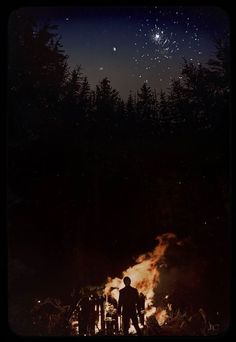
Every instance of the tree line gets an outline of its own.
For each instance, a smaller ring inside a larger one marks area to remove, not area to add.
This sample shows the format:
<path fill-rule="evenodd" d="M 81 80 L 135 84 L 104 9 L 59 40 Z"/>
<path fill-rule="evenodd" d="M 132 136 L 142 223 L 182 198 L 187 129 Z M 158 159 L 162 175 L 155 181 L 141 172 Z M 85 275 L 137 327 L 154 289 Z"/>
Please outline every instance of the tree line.
<path fill-rule="evenodd" d="M 184 59 L 180 77 L 174 80 L 168 90 L 157 92 L 144 83 L 139 91 L 135 92 L 130 91 L 127 101 L 123 100 L 117 90 L 113 88 L 107 76 L 92 90 L 87 78 L 83 73 L 80 65 L 71 70 L 68 64 L 68 57 L 63 49 L 56 25 L 48 24 L 39 25 L 36 20 L 26 15 L 22 9 L 12 13 L 9 22 L 8 77 L 8 136 L 10 144 L 48 139 L 53 136 L 60 136 L 61 131 L 71 134 L 91 134 L 97 136 L 109 135 L 138 136 L 169 134 L 185 131 L 189 132 L 199 130 L 214 129 L 222 131 L 228 129 L 229 119 L 230 77 L 230 57 L 229 35 L 219 38 L 215 41 L 216 53 L 215 58 L 208 61 L 205 66 L 193 64 Z"/>

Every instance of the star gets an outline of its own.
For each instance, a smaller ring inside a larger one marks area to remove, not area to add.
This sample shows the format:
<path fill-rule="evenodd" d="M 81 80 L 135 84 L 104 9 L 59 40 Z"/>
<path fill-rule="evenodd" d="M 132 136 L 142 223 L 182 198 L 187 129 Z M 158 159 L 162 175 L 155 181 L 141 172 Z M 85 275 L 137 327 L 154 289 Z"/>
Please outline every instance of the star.
<path fill-rule="evenodd" d="M 99 71 L 102 71 L 104 69 L 101 65 L 101 67 L 99 67 Z"/>
<path fill-rule="evenodd" d="M 115 47 L 113 47 L 113 51 L 116 52 L 117 50 L 117 48 Z"/>

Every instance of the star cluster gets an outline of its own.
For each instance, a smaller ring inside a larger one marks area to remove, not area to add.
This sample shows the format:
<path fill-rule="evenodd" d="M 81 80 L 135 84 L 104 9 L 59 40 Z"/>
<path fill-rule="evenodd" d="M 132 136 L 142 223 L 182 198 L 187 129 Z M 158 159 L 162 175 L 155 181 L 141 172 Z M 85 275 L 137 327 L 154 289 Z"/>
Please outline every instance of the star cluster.
<path fill-rule="evenodd" d="M 175 69 L 176 64 L 183 62 L 183 58 L 189 59 L 191 62 L 199 64 L 204 61 L 204 54 L 201 48 L 202 40 L 204 43 L 204 34 L 201 34 L 201 27 L 194 23 L 197 21 L 192 22 L 188 14 L 185 13 L 184 10 L 163 10 L 155 6 L 154 9 L 148 11 L 147 15 L 143 19 L 138 26 L 133 44 L 133 54 L 132 59 L 135 65 L 135 71 L 134 77 L 148 79 L 152 73 L 156 71 L 160 82 L 164 79 L 168 79 L 168 84 L 170 85 L 174 75 L 171 70 Z M 197 18 L 201 19 L 200 13 Z"/>

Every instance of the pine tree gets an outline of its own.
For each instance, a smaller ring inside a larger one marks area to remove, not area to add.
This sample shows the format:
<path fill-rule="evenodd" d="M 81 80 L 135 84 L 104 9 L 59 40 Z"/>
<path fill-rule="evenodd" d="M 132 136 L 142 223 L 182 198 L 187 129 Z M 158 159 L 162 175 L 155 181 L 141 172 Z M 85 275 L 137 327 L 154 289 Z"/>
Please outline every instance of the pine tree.
<path fill-rule="evenodd" d="M 216 127 L 221 130 L 228 131 L 229 127 L 230 100 L 230 76 L 231 74 L 230 69 L 231 65 L 230 46 L 229 34 L 230 33 L 226 32 L 224 37 L 216 39 L 215 43 L 216 53 L 216 59 L 210 59 L 207 64 L 208 64 L 209 68 L 208 78 L 211 88 L 213 88 L 213 93 L 211 107 L 211 121 L 214 122 Z"/>
<path fill-rule="evenodd" d="M 134 99 L 132 95 L 132 92 L 130 91 L 126 105 L 126 109 L 127 115 L 128 120 L 134 120 L 135 118 L 135 104 Z"/>
<path fill-rule="evenodd" d="M 81 66 L 78 66 L 72 70 L 69 76 L 66 84 L 64 89 L 65 95 L 64 100 L 66 103 L 67 104 L 76 106 L 78 104 L 79 96 L 81 90 L 82 84 L 82 79 Z"/>
<path fill-rule="evenodd" d="M 101 113 L 100 119 L 112 119 L 112 114 L 114 113 L 119 100 L 119 94 L 116 90 L 111 87 L 110 82 L 108 78 L 104 78 L 100 83 L 100 84 L 96 86 L 96 102 L 97 112 Z"/>
<path fill-rule="evenodd" d="M 180 128 L 184 126 L 187 120 L 188 112 L 189 108 L 188 107 L 188 102 L 186 96 L 185 90 L 180 81 L 181 80 L 174 80 L 172 84 L 172 85 L 169 97 L 169 105 L 172 127 L 175 127 L 175 129 Z"/>
<path fill-rule="evenodd" d="M 50 124 L 54 125 L 57 114 L 60 109 L 60 102 L 63 95 L 63 89 L 68 69 L 67 64 L 67 57 L 61 48 L 60 39 L 55 31 L 58 26 L 46 24 L 39 26 L 35 20 L 27 15 L 23 8 L 11 13 L 9 20 L 8 71 L 8 82 L 9 112 L 8 119 L 9 137 L 19 140 L 21 137 L 25 141 L 39 137 L 40 134 L 45 133 L 50 129 Z"/>
<path fill-rule="evenodd" d="M 216 55 L 216 59 L 210 59 L 207 64 L 212 72 L 217 76 L 218 80 L 218 82 L 222 84 L 220 85 L 223 87 L 229 88 L 230 76 L 230 48 L 229 33 L 226 33 L 224 37 L 223 38 L 219 38 L 215 40 Z"/>
<path fill-rule="evenodd" d="M 90 95 L 90 86 L 88 82 L 87 77 L 84 77 L 82 82 L 79 94 L 79 109 L 80 113 L 85 115 L 86 117 L 88 113 L 90 111 L 91 111 Z"/>
<path fill-rule="evenodd" d="M 137 107 L 140 118 L 144 119 L 148 119 L 153 118 L 154 114 L 154 100 L 152 92 L 150 87 L 145 83 L 144 83 L 140 90 L 140 92 L 138 92 L 138 98 Z"/>
<path fill-rule="evenodd" d="M 118 101 L 117 102 L 117 110 L 116 110 L 118 114 L 119 114 L 121 118 L 124 118 L 125 114 L 125 105 L 124 100 L 123 100 L 119 97 Z"/>
<path fill-rule="evenodd" d="M 189 128 L 204 128 L 208 127 L 209 123 L 209 119 L 213 97 L 214 91 L 212 84 L 210 75 L 209 70 L 201 65 L 195 66 L 191 63 L 185 62 L 182 72 L 185 98 L 185 104 L 188 111 L 186 117 Z"/>

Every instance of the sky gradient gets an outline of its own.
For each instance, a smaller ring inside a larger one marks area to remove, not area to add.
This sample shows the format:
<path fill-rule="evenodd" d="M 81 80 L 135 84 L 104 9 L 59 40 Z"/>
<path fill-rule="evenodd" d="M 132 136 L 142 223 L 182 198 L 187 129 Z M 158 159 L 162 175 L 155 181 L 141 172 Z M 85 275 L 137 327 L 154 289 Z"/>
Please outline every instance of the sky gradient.
<path fill-rule="evenodd" d="M 158 91 L 168 89 L 173 78 L 181 77 L 180 73 L 183 62 L 183 58 L 195 64 L 206 63 L 208 59 L 215 56 L 214 38 L 222 36 L 224 32 L 229 31 L 229 20 L 226 12 L 217 7 L 171 6 L 167 7 L 159 6 L 145 6 L 121 7 L 117 6 L 103 7 L 81 7 L 36 7 L 26 9 L 39 18 L 41 22 L 50 21 L 58 25 L 58 30 L 65 52 L 69 57 L 68 61 L 71 68 L 81 64 L 83 73 L 87 76 L 92 88 L 105 77 L 109 78 L 113 87 L 119 91 L 122 97 L 126 99 L 130 89 L 135 92 L 145 82 Z"/>

